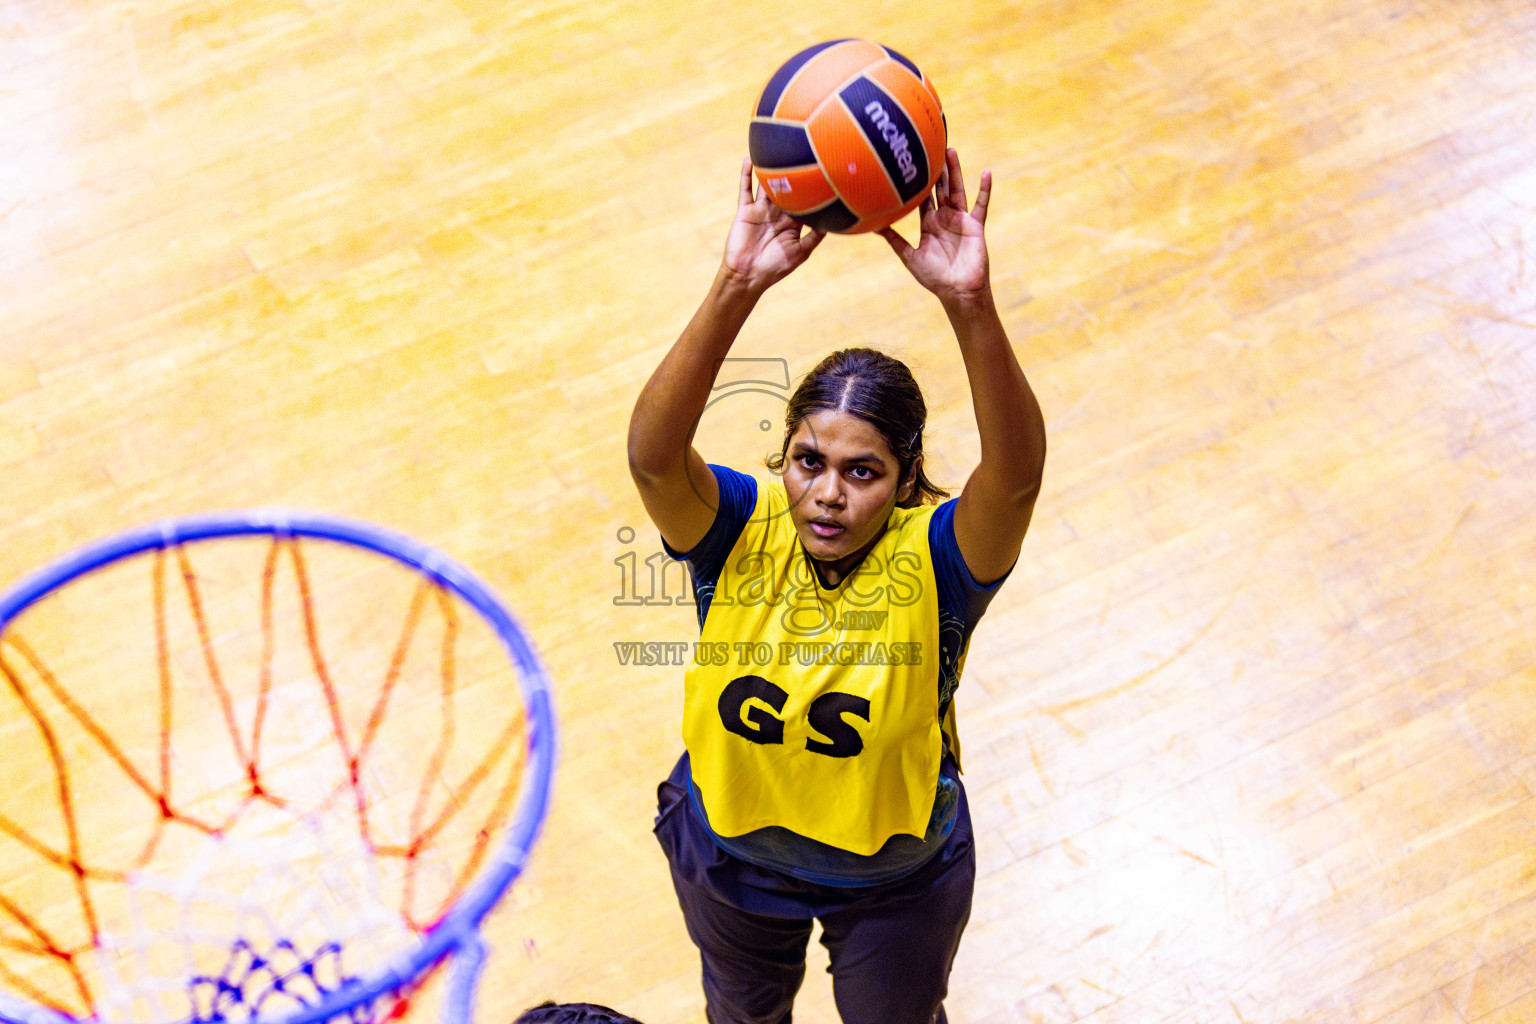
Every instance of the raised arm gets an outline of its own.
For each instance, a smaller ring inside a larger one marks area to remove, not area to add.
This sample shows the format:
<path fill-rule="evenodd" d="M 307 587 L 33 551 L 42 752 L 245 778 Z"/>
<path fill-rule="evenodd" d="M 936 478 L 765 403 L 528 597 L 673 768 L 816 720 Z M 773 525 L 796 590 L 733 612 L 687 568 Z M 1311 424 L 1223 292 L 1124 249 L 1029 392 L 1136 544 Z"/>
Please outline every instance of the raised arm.
<path fill-rule="evenodd" d="M 984 231 L 992 184 L 990 172 L 983 171 L 974 206 L 968 207 L 958 155 L 950 149 L 934 196 L 921 209 L 921 240 L 915 248 L 891 228 L 881 232 L 915 279 L 939 298 L 957 338 L 968 379 L 981 445 L 981 459 L 968 479 L 957 502 L 954 524 L 958 546 L 974 579 L 984 584 L 1000 579 L 1016 561 L 1040 488 L 1046 449 L 1044 422 L 1039 405 L 1015 356 L 994 303 Z"/>
<path fill-rule="evenodd" d="M 703 538 L 713 521 L 718 502 L 717 483 L 692 441 L 719 369 L 751 311 L 766 290 L 805 261 L 824 235 L 804 228 L 756 191 L 749 162 L 744 161 L 740 176 L 737 211 L 727 239 L 724 257 L 704 301 L 641 391 L 627 430 L 629 467 L 645 508 L 664 540 L 676 550 L 687 552 Z"/>

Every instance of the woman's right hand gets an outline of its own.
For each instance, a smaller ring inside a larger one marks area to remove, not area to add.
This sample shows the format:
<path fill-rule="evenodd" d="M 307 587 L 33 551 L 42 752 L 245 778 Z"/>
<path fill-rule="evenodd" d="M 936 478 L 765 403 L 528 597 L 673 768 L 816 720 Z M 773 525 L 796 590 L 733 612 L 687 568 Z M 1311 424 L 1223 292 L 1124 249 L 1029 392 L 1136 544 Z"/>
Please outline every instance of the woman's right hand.
<path fill-rule="evenodd" d="M 750 158 L 743 160 L 740 178 L 737 211 L 728 235 L 722 267 L 726 274 L 755 293 L 760 293 L 802 264 L 825 236 L 824 232 L 805 227 L 772 203 L 767 193 L 757 189 Z"/>

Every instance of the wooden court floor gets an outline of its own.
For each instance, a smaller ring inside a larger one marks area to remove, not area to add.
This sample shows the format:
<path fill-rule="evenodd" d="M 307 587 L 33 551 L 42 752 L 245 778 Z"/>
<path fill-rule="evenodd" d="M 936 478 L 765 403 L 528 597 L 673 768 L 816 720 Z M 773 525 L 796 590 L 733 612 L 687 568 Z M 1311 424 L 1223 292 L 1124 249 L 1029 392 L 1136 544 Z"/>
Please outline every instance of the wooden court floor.
<path fill-rule="evenodd" d="M 651 829 L 656 785 L 679 751 L 680 669 L 624 661 L 625 643 L 690 641 L 697 633 L 625 472 L 623 432 L 637 389 L 695 308 L 718 261 L 755 94 L 783 58 L 820 39 L 867 35 L 909 54 L 935 81 L 967 173 L 997 178 L 988 233 L 997 296 L 1051 432 L 1045 488 L 1020 563 L 974 637 L 958 707 L 980 860 L 975 907 L 953 974 L 948 1016 L 958 1024 L 1524 1024 L 1536 1019 L 1536 16 L 1530 0 L 1033 0 L 943 3 L 859 0 L 795 9 L 621 0 L 8 0 L 0 6 L 0 585 L 87 540 L 174 514 L 282 505 L 372 520 L 443 548 L 487 578 L 525 619 L 551 669 L 563 732 L 555 806 L 528 873 L 493 921 L 478 1020 L 498 1024 L 542 997 L 605 1002 L 652 1024 L 702 1022 L 697 967 Z M 834 238 L 757 309 L 736 354 L 795 380 L 833 346 L 873 343 L 908 359 L 928 393 L 933 475 L 957 487 L 978 453 L 962 369 L 941 313 L 875 238 Z M 773 445 L 777 395 L 746 389 L 711 413 L 704 454 L 748 468 Z M 835 1022 L 829 982 L 815 953 L 796 1019 Z"/>

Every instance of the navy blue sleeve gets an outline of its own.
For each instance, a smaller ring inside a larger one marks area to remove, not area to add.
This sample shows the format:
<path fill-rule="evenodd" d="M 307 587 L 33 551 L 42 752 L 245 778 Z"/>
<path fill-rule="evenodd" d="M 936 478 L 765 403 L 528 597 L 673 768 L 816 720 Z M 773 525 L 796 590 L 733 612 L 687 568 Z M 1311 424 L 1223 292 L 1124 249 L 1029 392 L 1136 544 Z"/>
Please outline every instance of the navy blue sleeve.
<path fill-rule="evenodd" d="M 980 619 L 1008 574 L 991 584 L 984 587 L 975 581 L 959 549 L 954 530 L 954 513 L 958 499 L 951 499 L 941 504 L 930 521 L 929 539 L 934 565 L 941 615 L 962 624 L 967 637 Z"/>
<path fill-rule="evenodd" d="M 956 500 L 951 499 L 940 506 L 930 520 L 929 543 L 938 593 L 940 650 L 939 655 L 939 695 L 941 714 L 948 706 L 959 685 L 960 664 L 972 633 L 1007 575 L 987 586 L 978 585 L 971 574 L 958 547 L 953 522 Z"/>
<path fill-rule="evenodd" d="M 719 501 L 714 520 L 705 536 L 688 552 L 677 552 L 663 541 L 663 547 L 671 557 L 686 562 L 693 583 L 699 621 L 702 626 L 712 596 L 727 557 L 752 513 L 757 497 L 757 481 L 752 477 L 726 467 L 711 464 L 710 468 L 718 483 Z"/>

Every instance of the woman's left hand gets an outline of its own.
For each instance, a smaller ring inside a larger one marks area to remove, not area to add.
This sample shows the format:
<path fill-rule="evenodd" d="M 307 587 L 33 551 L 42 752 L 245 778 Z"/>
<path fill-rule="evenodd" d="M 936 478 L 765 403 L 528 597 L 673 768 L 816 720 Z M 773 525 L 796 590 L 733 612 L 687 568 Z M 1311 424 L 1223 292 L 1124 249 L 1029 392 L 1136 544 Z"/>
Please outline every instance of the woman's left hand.
<path fill-rule="evenodd" d="M 879 232 L 916 280 L 946 303 L 971 299 L 985 293 L 989 287 L 989 266 L 984 231 L 992 184 L 991 171 L 983 171 L 974 204 L 968 206 L 957 150 L 946 150 L 946 161 L 932 195 L 925 199 L 920 207 L 921 237 L 917 246 L 912 246 L 893 228 L 887 227 Z"/>

